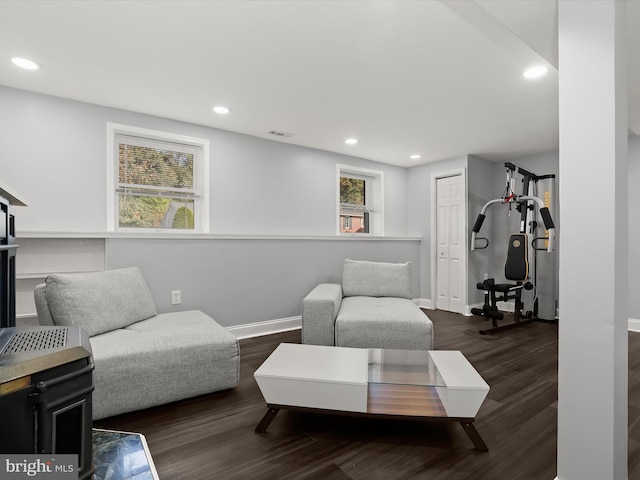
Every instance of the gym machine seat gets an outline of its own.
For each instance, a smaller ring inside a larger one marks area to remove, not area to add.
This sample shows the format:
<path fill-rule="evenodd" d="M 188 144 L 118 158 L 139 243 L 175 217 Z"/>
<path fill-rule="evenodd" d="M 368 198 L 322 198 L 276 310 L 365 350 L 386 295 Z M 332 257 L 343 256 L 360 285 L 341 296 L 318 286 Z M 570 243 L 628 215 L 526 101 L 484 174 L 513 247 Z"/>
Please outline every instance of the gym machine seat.
<path fill-rule="evenodd" d="M 492 328 L 480 330 L 479 334 L 488 334 L 533 322 L 533 318 L 522 317 L 523 304 L 521 296 L 523 289 L 530 290 L 534 287 L 530 282 L 526 281 L 529 277 L 528 248 L 528 239 L 526 234 L 522 233 L 510 234 L 504 273 L 506 279 L 516 283 L 495 283 L 495 278 L 489 278 L 477 284 L 477 288 L 484 291 L 484 304 L 482 308 L 471 308 L 471 314 L 482 316 L 492 321 Z M 497 322 L 504 319 L 504 314 L 498 310 L 497 302 L 511 300 L 515 301 L 514 310 L 514 319 L 513 323 L 498 326 Z"/>

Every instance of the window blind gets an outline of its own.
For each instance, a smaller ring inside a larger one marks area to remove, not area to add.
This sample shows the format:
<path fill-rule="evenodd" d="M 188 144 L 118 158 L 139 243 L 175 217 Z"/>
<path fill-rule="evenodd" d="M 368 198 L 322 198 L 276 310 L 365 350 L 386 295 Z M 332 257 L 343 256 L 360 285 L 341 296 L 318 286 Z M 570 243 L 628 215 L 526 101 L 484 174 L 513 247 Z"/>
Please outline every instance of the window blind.
<path fill-rule="evenodd" d="M 116 143 L 118 155 L 118 192 L 130 195 L 163 196 L 182 198 L 197 198 L 195 186 L 194 168 L 198 151 L 197 147 L 125 135 L 116 135 Z"/>

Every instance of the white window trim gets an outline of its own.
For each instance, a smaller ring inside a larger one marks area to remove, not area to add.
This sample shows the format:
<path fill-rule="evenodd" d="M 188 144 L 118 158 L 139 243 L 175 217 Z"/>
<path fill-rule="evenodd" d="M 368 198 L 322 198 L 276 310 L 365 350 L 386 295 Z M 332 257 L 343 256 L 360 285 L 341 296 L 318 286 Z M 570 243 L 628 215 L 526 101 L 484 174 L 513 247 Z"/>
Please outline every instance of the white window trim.
<path fill-rule="evenodd" d="M 108 232 L 128 232 L 156 234 L 161 234 L 210 233 L 209 178 L 210 140 L 132 126 L 107 122 L 106 176 L 107 196 L 107 223 L 106 228 Z M 156 140 L 173 142 L 193 145 L 202 149 L 202 156 L 201 161 L 197 162 L 197 169 L 194 174 L 197 184 L 196 190 L 200 192 L 200 196 L 196 201 L 198 213 L 198 220 L 194 224 L 194 232 L 186 232 L 182 230 L 173 231 L 164 229 L 121 228 L 116 226 L 116 209 L 117 196 L 115 192 L 116 187 L 115 138 L 117 134 L 137 136 Z"/>
<path fill-rule="evenodd" d="M 384 236 L 384 172 L 377 170 L 364 168 L 341 164 L 336 164 L 336 214 L 335 219 L 337 236 Z M 340 176 L 346 176 L 365 180 L 369 184 L 366 190 L 366 202 L 370 209 L 370 233 L 344 233 L 340 231 L 341 224 L 340 219 Z"/>

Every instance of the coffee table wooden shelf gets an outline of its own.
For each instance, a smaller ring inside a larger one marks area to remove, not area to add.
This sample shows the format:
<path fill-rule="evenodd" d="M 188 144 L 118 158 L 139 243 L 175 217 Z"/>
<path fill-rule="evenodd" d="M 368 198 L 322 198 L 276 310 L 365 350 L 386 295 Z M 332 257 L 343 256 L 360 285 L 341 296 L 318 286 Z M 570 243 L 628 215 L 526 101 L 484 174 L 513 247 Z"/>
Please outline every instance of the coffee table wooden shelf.
<path fill-rule="evenodd" d="M 488 447 L 474 426 L 475 417 L 490 388 L 460 351 L 419 351 L 366 349 L 294 344 L 281 344 L 253 374 L 267 404 L 267 412 L 255 430 L 263 434 L 281 409 L 327 413 L 337 415 L 365 416 L 426 421 L 450 421 L 460 423 L 477 450 L 487 451 Z"/>

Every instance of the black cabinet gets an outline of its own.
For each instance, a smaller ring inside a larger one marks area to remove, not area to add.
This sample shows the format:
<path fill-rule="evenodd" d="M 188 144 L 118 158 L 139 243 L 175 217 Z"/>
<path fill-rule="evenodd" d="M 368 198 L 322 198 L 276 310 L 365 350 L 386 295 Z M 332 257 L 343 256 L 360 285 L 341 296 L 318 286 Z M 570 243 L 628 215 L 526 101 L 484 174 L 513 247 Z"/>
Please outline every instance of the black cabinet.
<path fill-rule="evenodd" d="M 15 303 L 16 265 L 16 252 L 18 247 L 15 242 L 15 219 L 8 199 L 0 195 L 0 327 L 2 328 L 15 326 L 15 320 L 16 316 Z"/>
<path fill-rule="evenodd" d="M 39 326 L 0 329 L 0 423 L 2 427 L 0 438 L 0 453 L 5 454 L 27 454 L 46 455 L 73 454 L 78 456 L 78 479 L 86 480 L 92 479 L 92 411 L 93 373 L 94 367 L 89 337 L 77 327 Z"/>

